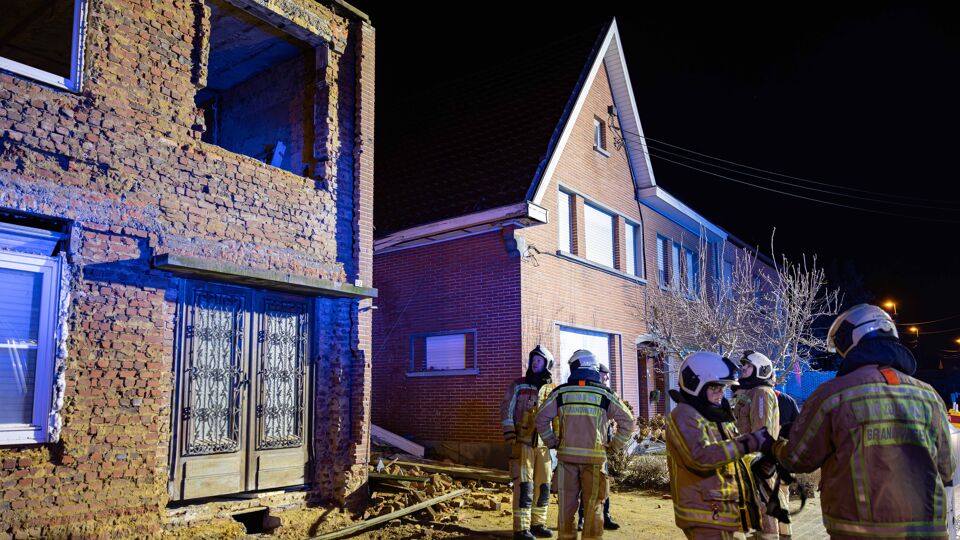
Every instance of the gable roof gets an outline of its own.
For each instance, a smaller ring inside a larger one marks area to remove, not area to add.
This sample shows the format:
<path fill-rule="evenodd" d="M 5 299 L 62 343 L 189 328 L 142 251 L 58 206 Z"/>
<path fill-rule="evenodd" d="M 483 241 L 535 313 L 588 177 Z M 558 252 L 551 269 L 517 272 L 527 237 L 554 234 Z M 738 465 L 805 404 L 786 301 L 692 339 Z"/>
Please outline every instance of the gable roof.
<path fill-rule="evenodd" d="M 396 125 L 402 132 L 394 136 L 387 132 L 388 144 L 380 143 L 376 156 L 375 222 L 377 238 L 411 227 L 526 201 L 532 184 L 542 173 L 596 57 L 610 24 L 566 36 L 561 40 L 509 59 L 490 69 L 451 82 L 417 100 L 429 104 L 429 108 L 410 108 Z"/>

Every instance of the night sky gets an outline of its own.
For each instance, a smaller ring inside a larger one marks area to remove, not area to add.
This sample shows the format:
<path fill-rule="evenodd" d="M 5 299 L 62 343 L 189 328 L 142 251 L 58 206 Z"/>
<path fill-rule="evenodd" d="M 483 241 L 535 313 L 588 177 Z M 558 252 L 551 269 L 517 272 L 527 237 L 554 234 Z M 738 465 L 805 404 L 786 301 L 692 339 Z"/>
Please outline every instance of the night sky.
<path fill-rule="evenodd" d="M 558 9 L 559 4 L 477 3 L 430 9 L 410 3 L 352 2 L 370 16 L 377 31 L 377 145 L 382 148 L 405 134 L 390 112 L 420 106 L 428 122 L 429 102 L 416 99 L 426 89 L 489 67 L 520 50 L 538 48 L 616 16 L 644 130 L 649 141 L 657 183 L 733 234 L 769 253 L 771 230 L 776 226 L 776 251 L 794 257 L 816 253 L 824 266 L 836 268 L 834 282 L 846 286 L 851 297 L 859 297 L 856 275 L 876 302 L 895 299 L 901 322 L 931 321 L 960 314 L 960 291 L 955 282 L 960 264 L 960 194 L 955 156 L 960 145 L 960 3 L 929 7 L 915 3 L 870 3 L 855 7 L 837 3 L 821 8 L 802 5 L 715 3 L 706 6 L 659 2 L 632 3 L 612 12 L 606 4 L 578 4 L 575 9 Z M 952 340 L 960 337 L 960 316 L 919 327 L 924 350 L 957 349 Z M 745 182 L 839 205 L 832 206 L 737 183 L 689 168 L 704 169 Z M 785 175 L 781 176 L 717 161 L 685 149 Z M 734 169 L 726 171 L 694 160 Z"/>

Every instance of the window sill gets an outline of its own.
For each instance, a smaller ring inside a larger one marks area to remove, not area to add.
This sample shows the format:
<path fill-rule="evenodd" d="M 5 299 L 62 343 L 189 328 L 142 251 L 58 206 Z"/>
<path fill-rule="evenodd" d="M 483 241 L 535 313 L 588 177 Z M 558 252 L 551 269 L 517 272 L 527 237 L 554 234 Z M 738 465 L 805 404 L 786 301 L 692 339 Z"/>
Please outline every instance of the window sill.
<path fill-rule="evenodd" d="M 642 285 L 646 285 L 646 279 L 597 263 L 562 250 L 558 250 L 555 255 L 562 259 L 566 259 L 579 264 L 637 283 Z"/>
<path fill-rule="evenodd" d="M 593 147 L 595 151 L 599 153 L 605 157 L 610 157 L 610 153 L 605 149 L 601 147 L 594 145 Z"/>
<path fill-rule="evenodd" d="M 475 376 L 479 375 L 479 369 L 460 369 L 458 370 L 439 370 L 415 372 L 408 372 L 404 375 L 409 378 L 430 377 L 453 376 Z"/>

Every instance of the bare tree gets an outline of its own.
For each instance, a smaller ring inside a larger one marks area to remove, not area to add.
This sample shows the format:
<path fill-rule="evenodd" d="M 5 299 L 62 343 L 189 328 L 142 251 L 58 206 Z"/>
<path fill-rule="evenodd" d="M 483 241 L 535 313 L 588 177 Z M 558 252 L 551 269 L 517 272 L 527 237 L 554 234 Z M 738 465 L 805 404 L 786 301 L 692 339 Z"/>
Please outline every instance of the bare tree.
<path fill-rule="evenodd" d="M 813 331 L 813 324 L 818 318 L 837 313 L 838 292 L 827 289 L 824 270 L 817 266 L 815 257 L 809 261 L 805 256 L 796 264 L 784 256 L 771 266 L 758 262 L 757 252 L 735 248 L 732 270 L 723 270 L 722 258 L 714 262 L 720 268 L 719 277 L 707 273 L 708 246 L 702 234 L 694 257 L 684 256 L 677 273 L 677 264 L 664 276 L 657 276 L 666 286 L 649 285 L 633 307 L 638 315 L 646 317 L 649 331 L 655 338 L 657 348 L 666 355 L 681 358 L 690 352 L 700 350 L 732 355 L 746 349 L 761 351 L 769 356 L 782 377 L 797 366 L 807 366 L 812 352 L 824 347 L 823 339 Z"/>

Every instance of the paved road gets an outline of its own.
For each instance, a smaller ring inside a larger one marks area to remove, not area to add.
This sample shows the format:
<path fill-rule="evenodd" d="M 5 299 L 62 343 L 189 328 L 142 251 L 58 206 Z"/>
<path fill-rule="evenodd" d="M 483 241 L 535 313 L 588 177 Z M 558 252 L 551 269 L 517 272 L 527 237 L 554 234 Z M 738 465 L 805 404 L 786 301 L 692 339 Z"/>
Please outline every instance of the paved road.
<path fill-rule="evenodd" d="M 794 516 L 795 520 L 792 527 L 792 534 L 793 538 L 805 540 L 830 540 L 823 526 L 820 501 L 819 497 L 814 497 L 807 500 L 805 508 L 798 515 Z"/>

